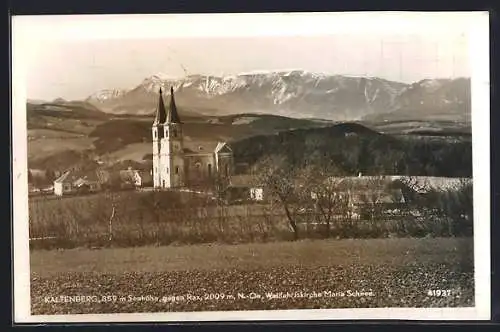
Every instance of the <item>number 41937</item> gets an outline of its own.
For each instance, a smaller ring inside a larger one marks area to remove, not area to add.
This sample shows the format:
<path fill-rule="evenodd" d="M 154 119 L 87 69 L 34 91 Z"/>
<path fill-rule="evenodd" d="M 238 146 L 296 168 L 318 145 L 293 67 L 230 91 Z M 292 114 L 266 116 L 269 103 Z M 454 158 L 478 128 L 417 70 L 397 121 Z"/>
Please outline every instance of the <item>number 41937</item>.
<path fill-rule="evenodd" d="M 451 290 L 447 289 L 449 290 L 435 289 L 437 290 L 428 290 L 427 295 L 429 296 L 438 297 L 442 297 L 451 296 Z"/>

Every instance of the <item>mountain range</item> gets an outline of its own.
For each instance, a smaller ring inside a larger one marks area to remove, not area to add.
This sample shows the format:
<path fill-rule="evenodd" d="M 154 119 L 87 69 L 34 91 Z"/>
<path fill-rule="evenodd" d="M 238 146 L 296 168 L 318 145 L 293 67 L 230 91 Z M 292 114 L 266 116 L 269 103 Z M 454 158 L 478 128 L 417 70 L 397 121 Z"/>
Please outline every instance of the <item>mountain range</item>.
<path fill-rule="evenodd" d="M 137 87 L 127 90 L 105 90 L 97 92 L 84 100 L 105 113 L 142 115 L 153 114 L 158 98 L 158 92 L 160 87 L 167 91 L 172 86 L 175 91 L 177 104 L 186 113 L 217 116 L 246 113 L 279 115 L 296 118 L 319 118 L 336 121 L 369 120 L 379 121 L 390 120 L 440 120 L 466 122 L 470 121 L 470 78 L 442 79 L 426 79 L 410 84 L 392 81 L 374 77 L 356 77 L 313 73 L 301 70 L 246 73 L 225 76 L 190 75 L 183 78 L 170 78 L 162 74 L 154 75 L 145 79 Z"/>
<path fill-rule="evenodd" d="M 419 140 L 423 137 L 453 142 L 470 138 L 470 78 L 446 79 L 430 79 L 408 84 L 375 78 L 318 74 L 297 70 L 288 71 L 256 72 L 223 77 L 194 75 L 176 79 L 157 74 L 147 78 L 130 90 L 106 90 L 97 92 L 82 100 L 66 100 L 59 98 L 52 101 L 27 100 L 28 160 L 31 169 L 63 170 L 90 158 L 110 165 L 129 161 L 143 163 L 151 158 L 151 126 L 160 88 L 168 92 L 173 86 L 180 115 L 184 122 L 184 138 L 186 144 L 197 145 L 225 141 L 245 152 L 259 151 L 272 142 L 275 135 L 288 132 L 299 133 L 298 129 L 308 130 L 303 139 L 310 140 L 324 128 L 335 126 L 337 122 L 355 122 L 383 134 L 411 136 Z M 327 134 L 323 139 L 331 139 Z"/>

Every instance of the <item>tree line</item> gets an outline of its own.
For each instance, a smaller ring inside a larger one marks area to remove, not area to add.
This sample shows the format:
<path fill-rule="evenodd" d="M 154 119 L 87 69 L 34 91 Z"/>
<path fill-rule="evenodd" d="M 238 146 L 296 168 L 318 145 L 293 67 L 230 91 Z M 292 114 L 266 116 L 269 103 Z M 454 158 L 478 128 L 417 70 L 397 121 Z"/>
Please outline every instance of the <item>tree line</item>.
<path fill-rule="evenodd" d="M 361 182 L 354 183 L 345 177 L 345 171 L 332 161 L 306 161 L 299 168 L 289 161 L 285 154 L 263 157 L 253 167 L 255 186 L 262 186 L 268 194 L 267 201 L 281 209 L 296 240 L 301 237 L 300 224 L 311 224 L 320 225 L 320 233 L 326 237 L 362 237 L 367 235 L 371 237 L 386 237 L 395 234 L 406 236 L 472 236 L 473 217 L 472 182 L 465 179 L 458 184 L 447 189 L 431 188 L 424 194 L 419 193 L 415 188 L 412 177 L 397 181 L 388 181 L 382 176 L 363 178 Z M 362 230 L 371 234 L 361 235 Z"/>
<path fill-rule="evenodd" d="M 395 185 L 388 185 L 383 176 L 375 176 L 368 179 L 360 186 L 354 187 L 344 179 L 350 174 L 335 160 L 326 158 L 306 159 L 298 163 L 288 157 L 287 151 L 264 157 L 255 162 L 250 171 L 255 185 L 264 188 L 265 202 L 233 205 L 225 198 L 231 188 L 226 178 L 216 177 L 197 193 L 173 191 L 159 192 L 105 192 L 90 196 L 49 199 L 43 198 L 30 200 L 30 237 L 35 238 L 54 237 L 55 240 L 33 242 L 32 246 L 45 248 L 93 245 L 131 246 L 156 244 L 221 242 L 234 243 L 261 241 L 294 240 L 312 237 L 356 238 L 402 236 L 471 236 L 473 232 L 472 184 L 466 180 L 458 186 L 444 190 L 429 190 L 425 195 L 413 190 L 412 177 Z M 394 204 L 379 204 L 388 194 Z M 353 194 L 359 195 L 356 201 L 357 206 L 353 206 Z"/>
<path fill-rule="evenodd" d="M 312 161 L 331 160 L 346 174 L 356 175 L 360 173 L 368 175 L 446 176 L 451 177 L 470 177 L 472 173 L 472 147 L 470 137 L 461 139 L 455 138 L 451 141 L 445 137 L 433 137 L 415 136 L 397 137 L 378 133 L 357 124 L 344 124 L 331 127 L 295 130 L 267 136 L 258 136 L 244 139 L 231 144 L 236 161 L 252 165 L 262 158 L 278 154 L 284 154 L 292 165 L 299 166 L 306 160 Z"/>

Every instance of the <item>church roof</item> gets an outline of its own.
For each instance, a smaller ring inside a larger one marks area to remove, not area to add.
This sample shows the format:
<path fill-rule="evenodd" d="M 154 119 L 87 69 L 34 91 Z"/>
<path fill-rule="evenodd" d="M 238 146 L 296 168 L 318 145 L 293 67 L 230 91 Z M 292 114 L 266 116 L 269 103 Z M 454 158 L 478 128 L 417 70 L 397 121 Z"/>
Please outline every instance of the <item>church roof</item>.
<path fill-rule="evenodd" d="M 226 142 L 219 142 L 216 147 L 214 151 L 216 153 L 218 153 L 224 149 L 225 146 L 227 150 L 232 151 L 230 147 L 228 146 Z"/>
<path fill-rule="evenodd" d="M 159 98 L 158 106 L 154 123 L 163 123 L 165 122 L 167 118 L 166 111 L 163 99 L 162 90 L 160 86 L 159 95 L 160 93 Z"/>
<path fill-rule="evenodd" d="M 181 123 L 181 121 L 177 111 L 177 109 L 175 101 L 173 87 L 171 87 L 171 97 L 170 101 L 169 110 L 167 117 L 167 122 L 170 123 Z"/>
<path fill-rule="evenodd" d="M 165 104 L 163 101 L 163 94 L 160 87 L 160 97 L 158 101 L 158 107 L 156 111 L 155 123 L 165 123 L 165 121 L 167 118 L 167 113 L 165 109 Z"/>
<path fill-rule="evenodd" d="M 183 142 L 184 146 L 184 151 L 187 153 L 213 153 L 214 150 L 217 144 L 217 142 L 209 141 L 187 141 L 187 140 Z"/>
<path fill-rule="evenodd" d="M 200 154 L 213 153 L 217 153 L 224 147 L 229 147 L 225 142 L 209 141 L 184 141 L 184 152 L 190 154 Z"/>

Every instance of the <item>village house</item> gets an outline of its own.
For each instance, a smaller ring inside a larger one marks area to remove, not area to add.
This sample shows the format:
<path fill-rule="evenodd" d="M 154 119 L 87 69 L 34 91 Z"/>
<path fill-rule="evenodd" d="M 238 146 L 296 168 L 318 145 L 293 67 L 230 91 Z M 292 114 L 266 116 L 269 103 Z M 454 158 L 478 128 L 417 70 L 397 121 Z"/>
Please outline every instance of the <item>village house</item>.
<path fill-rule="evenodd" d="M 130 167 L 126 170 L 119 171 L 119 176 L 122 189 L 123 188 L 135 188 L 152 185 L 152 177 L 151 173 L 146 171 L 140 170 L 135 170 Z"/>
<path fill-rule="evenodd" d="M 336 194 L 347 199 L 352 211 L 358 211 L 363 205 L 370 204 L 384 205 L 388 208 L 394 208 L 406 203 L 404 192 L 403 193 L 404 185 L 397 177 L 379 177 L 360 176 L 356 177 L 331 177 L 325 180 L 325 185 Z M 228 188 L 228 196 L 232 199 L 242 200 L 263 201 L 267 200 L 269 196 L 264 184 L 259 183 L 256 177 L 249 174 L 231 175 Z M 318 199 L 318 194 L 311 190 L 310 195 L 312 200 Z M 301 186 L 305 185 L 301 181 L 297 180 L 296 186 Z"/>
<path fill-rule="evenodd" d="M 137 188 L 138 187 L 149 187 L 153 186 L 153 178 L 152 171 L 138 170 L 137 169 L 135 173 L 134 171 L 134 182 Z"/>
<path fill-rule="evenodd" d="M 97 192 L 103 190 L 109 190 L 132 189 L 147 186 L 152 186 L 152 175 L 150 171 L 132 169 L 130 166 L 127 170 L 121 170 L 109 171 L 100 169 L 83 171 L 79 170 L 70 170 L 65 172 L 54 181 L 53 191 L 55 195 L 61 196 L 66 195 L 84 193 Z"/>
<path fill-rule="evenodd" d="M 415 192 L 419 194 L 426 194 L 432 191 L 440 191 L 455 190 L 460 188 L 464 186 L 472 184 L 472 178 L 439 177 L 417 176 L 396 176 L 393 178 L 396 178 L 403 183 L 409 188 Z"/>
<path fill-rule="evenodd" d="M 101 170 L 94 170 L 90 171 L 67 171 L 64 173 L 54 181 L 54 194 L 60 196 L 81 193 L 96 192 L 101 190 L 103 183 L 106 183 L 109 177 L 109 173 Z"/>
<path fill-rule="evenodd" d="M 258 182 L 254 176 L 247 174 L 240 175 L 234 175 L 230 177 L 229 182 L 228 191 L 227 189 L 228 197 L 229 201 L 245 201 L 249 200 L 254 201 L 263 201 L 268 198 L 265 193 L 264 186 L 258 183 Z"/>
<path fill-rule="evenodd" d="M 325 187 L 328 193 L 345 201 L 347 208 L 353 218 L 362 218 L 366 211 L 375 209 L 387 212 L 397 213 L 407 202 L 404 191 L 404 184 L 398 178 L 389 176 L 363 176 L 359 175 L 358 177 L 330 177 L 325 180 Z M 311 191 L 310 195 L 313 200 L 316 200 L 316 204 L 320 203 L 321 195 L 317 192 Z"/>
<path fill-rule="evenodd" d="M 30 183 L 28 183 L 28 193 L 30 196 L 35 195 L 41 193 L 41 192 L 40 188 L 36 187 L 34 184 Z"/>

